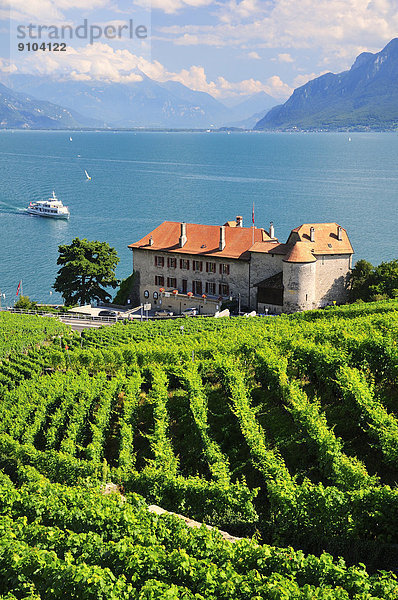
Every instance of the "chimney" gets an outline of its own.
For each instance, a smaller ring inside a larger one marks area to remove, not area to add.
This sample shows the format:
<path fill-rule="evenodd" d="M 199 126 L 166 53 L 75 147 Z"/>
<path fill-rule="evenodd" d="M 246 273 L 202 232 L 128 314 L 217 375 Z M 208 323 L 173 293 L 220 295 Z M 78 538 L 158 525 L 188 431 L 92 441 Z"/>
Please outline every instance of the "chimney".
<path fill-rule="evenodd" d="M 181 249 L 185 245 L 187 241 L 186 230 L 186 224 L 185 222 L 181 222 L 181 231 L 179 239 L 179 246 Z"/>
<path fill-rule="evenodd" d="M 273 222 L 270 222 L 270 226 L 269 231 L 270 238 L 274 238 L 275 237 L 274 233 L 275 233 L 274 231 L 274 227 Z"/>
<path fill-rule="evenodd" d="M 315 242 L 315 231 L 314 227 L 311 227 L 310 230 L 310 240 L 311 242 Z"/>
<path fill-rule="evenodd" d="M 152 235 L 151 235 L 149 239 L 149 246 L 153 246 L 154 242 Z"/>
<path fill-rule="evenodd" d="M 338 226 L 337 231 L 337 235 L 338 241 L 342 241 L 342 227 L 340 226 Z"/>
<path fill-rule="evenodd" d="M 241 216 L 236 216 L 236 227 L 243 227 L 243 217 Z"/>
<path fill-rule="evenodd" d="M 221 226 L 220 229 L 220 233 L 219 250 L 221 251 L 224 249 L 226 244 L 225 239 L 225 226 Z"/>

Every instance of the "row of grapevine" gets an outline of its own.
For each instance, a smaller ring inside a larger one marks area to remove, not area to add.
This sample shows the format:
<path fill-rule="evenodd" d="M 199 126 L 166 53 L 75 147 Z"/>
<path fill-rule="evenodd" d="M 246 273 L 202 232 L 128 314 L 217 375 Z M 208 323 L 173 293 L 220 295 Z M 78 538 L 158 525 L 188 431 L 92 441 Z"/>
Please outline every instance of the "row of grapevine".
<path fill-rule="evenodd" d="M 128 472 L 135 466 L 136 458 L 134 447 L 134 432 L 137 426 L 136 419 L 136 411 L 138 404 L 143 380 L 139 371 L 137 371 L 126 379 L 123 389 L 119 394 L 119 399 L 122 404 L 122 414 L 120 422 L 120 443 L 118 463 L 120 468 Z"/>
<path fill-rule="evenodd" d="M 168 396 L 168 379 L 166 374 L 162 369 L 154 365 L 148 369 L 151 379 L 151 385 L 150 400 L 153 404 L 154 431 L 150 439 L 151 449 L 153 457 L 149 463 L 152 468 L 161 471 L 165 470 L 172 475 L 176 475 L 178 468 L 178 460 L 174 453 L 168 433 L 169 424 L 169 420 L 167 408 Z"/>
<path fill-rule="evenodd" d="M 349 457 L 344 453 L 341 440 L 336 437 L 333 430 L 329 428 L 325 415 L 321 413 L 319 403 L 315 401 L 310 401 L 305 393 L 299 386 L 297 381 L 290 382 L 287 375 L 287 361 L 270 348 L 266 351 L 258 351 L 255 355 L 255 361 L 258 365 L 256 373 L 262 385 L 278 398 L 286 407 L 292 415 L 294 420 L 315 446 L 320 467 L 328 479 L 339 488 L 347 490 L 373 486 L 377 483 L 377 478 L 369 476 L 364 465 L 357 458 Z"/>
<path fill-rule="evenodd" d="M 69 327 L 54 318 L 38 317 L 14 314 L 9 312 L 0 312 L 0 360 L 5 358 L 12 353 L 25 351 L 27 349 L 59 335 L 63 335 L 69 333 Z"/>
<path fill-rule="evenodd" d="M 250 405 L 250 400 L 242 371 L 236 364 L 234 360 L 223 357 L 214 365 L 221 375 L 228 394 L 231 399 L 233 413 L 237 416 L 243 436 L 250 450 L 254 464 L 264 477 L 271 500 L 275 497 L 278 504 L 282 499 L 287 503 L 292 497 L 294 493 L 294 484 L 283 460 L 276 450 L 268 447 L 263 431 L 257 422 L 255 414 Z"/>
<path fill-rule="evenodd" d="M 195 364 L 191 364 L 187 367 L 179 369 L 178 375 L 180 379 L 186 387 L 189 395 L 189 402 L 195 424 L 202 440 L 204 454 L 210 469 L 211 474 L 215 481 L 226 484 L 230 483 L 230 474 L 228 461 L 227 457 L 223 454 L 218 444 L 210 437 L 209 433 L 208 414 L 207 399 L 203 387 L 203 382 Z"/>
<path fill-rule="evenodd" d="M 74 598 L 179 598 L 244 600 L 249 597 L 290 600 L 317 598 L 326 600 L 373 599 L 395 600 L 398 588 L 396 577 L 384 574 L 370 576 L 363 567 L 347 567 L 342 560 L 335 562 L 330 555 L 306 556 L 300 551 L 263 546 L 249 540 L 242 540 L 234 544 L 224 542 L 217 532 L 204 529 L 190 530 L 179 520 L 171 516 L 158 517 L 146 511 L 144 503 L 136 496 L 124 501 L 117 495 L 104 496 L 93 490 L 53 485 L 42 479 L 23 485 L 18 491 L 9 484 L 0 502 L 0 510 L 3 515 L 3 525 L 0 537 L 0 553 L 1 593 L 20 593 L 25 585 L 43 598 L 59 598 L 61 594 Z M 57 590 L 51 584 L 57 575 L 59 580 Z M 113 582 L 115 595 L 111 595 Z M 50 585 L 45 589 L 46 580 Z"/>
<path fill-rule="evenodd" d="M 367 382 L 364 375 L 356 369 L 345 366 L 339 369 L 337 373 L 337 386 L 346 402 L 359 408 L 359 425 L 374 438 L 380 446 L 386 461 L 398 468 L 398 421 L 395 416 L 387 412 L 381 403 L 375 399 L 373 389 Z"/>

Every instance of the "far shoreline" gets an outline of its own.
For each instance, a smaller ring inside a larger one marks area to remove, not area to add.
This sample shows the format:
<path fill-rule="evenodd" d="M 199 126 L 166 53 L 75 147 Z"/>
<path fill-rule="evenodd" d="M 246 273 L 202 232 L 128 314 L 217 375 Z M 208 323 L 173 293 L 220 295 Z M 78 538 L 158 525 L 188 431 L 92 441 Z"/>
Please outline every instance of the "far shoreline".
<path fill-rule="evenodd" d="M 26 128 L 22 127 L 18 128 L 13 127 L 7 128 L 0 128 L 0 133 L 5 132 L 15 133 L 16 132 L 45 132 L 50 133 L 54 132 L 77 133 L 156 133 L 201 133 L 212 134 L 217 133 L 268 134 L 353 134 L 361 133 L 372 134 L 386 133 L 397 134 L 398 128 L 394 129 L 329 129 L 302 129 L 264 130 L 232 128 L 225 127 L 211 129 L 199 128 L 160 128 L 148 127 L 126 128 Z"/>

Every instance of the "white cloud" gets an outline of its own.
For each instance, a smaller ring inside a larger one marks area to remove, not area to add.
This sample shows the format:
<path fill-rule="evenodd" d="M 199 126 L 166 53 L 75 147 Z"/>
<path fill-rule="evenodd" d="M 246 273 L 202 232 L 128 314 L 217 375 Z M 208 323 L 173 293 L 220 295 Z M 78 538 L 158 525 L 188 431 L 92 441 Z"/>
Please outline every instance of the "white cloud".
<path fill-rule="evenodd" d="M 9 74 L 16 72 L 18 70 L 16 66 L 8 60 L 6 59 L 0 58 L 0 72 L 8 75 Z"/>
<path fill-rule="evenodd" d="M 289 53 L 282 53 L 278 54 L 278 61 L 284 63 L 290 63 L 294 62 L 294 60 Z"/>
<path fill-rule="evenodd" d="M 170 71 L 158 61 L 150 61 L 143 57 L 136 55 L 125 49 L 115 49 L 107 44 L 98 42 L 78 49 L 68 47 L 65 53 L 44 53 L 39 62 L 35 56 L 20 56 L 15 64 L 19 72 L 24 73 L 36 74 L 81 81 L 99 80 L 113 82 L 128 83 L 142 80 L 141 72 L 159 83 L 170 80 L 179 82 L 194 90 L 206 92 L 218 98 L 251 94 L 263 91 L 275 97 L 285 98 L 292 92 L 291 88 L 276 75 L 269 78 L 264 82 L 252 78 L 234 82 L 229 81 L 223 77 L 218 77 L 213 80 L 209 80 L 203 66 L 195 65 L 177 72 Z M 0 63 L 0 70 L 5 70 Z"/>
<path fill-rule="evenodd" d="M 221 38 L 215 34 L 200 32 L 199 35 L 187 33 L 176 39 L 175 42 L 176 45 L 189 46 L 194 46 L 202 44 L 209 46 L 215 46 L 219 47 L 227 45 L 228 43 L 227 41 L 223 42 Z"/>
<path fill-rule="evenodd" d="M 275 76 L 270 77 L 267 81 L 269 91 L 267 93 L 277 98 L 287 98 L 293 92 L 293 88 L 288 85 L 281 80 L 280 77 L 275 75 Z M 263 91 L 267 91 L 266 89 Z"/>
<path fill-rule="evenodd" d="M 259 54 L 257 52 L 253 51 L 251 53 L 250 51 L 247 55 L 249 58 L 257 60 L 261 60 L 261 58 Z"/>
<path fill-rule="evenodd" d="M 135 0 L 134 5 L 149 9 L 150 10 L 152 9 L 159 10 L 167 14 L 175 14 L 183 9 L 190 8 L 198 8 L 212 4 L 213 0 Z"/>
<path fill-rule="evenodd" d="M 245 20 L 254 17 L 258 18 L 264 11 L 268 3 L 263 0 L 242 0 L 239 2 L 236 0 L 230 0 L 230 1 L 222 5 L 220 19 L 224 22 L 228 23 Z"/>
<path fill-rule="evenodd" d="M 106 44 L 96 43 L 77 49 L 68 46 L 65 53 L 43 53 L 40 61 L 34 56 L 28 56 L 15 61 L 20 72 L 58 77 L 77 80 L 100 80 L 118 82 L 127 82 L 143 80 L 138 70 L 144 70 L 149 62 L 145 59 L 134 55 L 127 50 L 116 50 Z"/>
<path fill-rule="evenodd" d="M 102 8 L 111 6 L 111 0 L 81 0 L 2 0 L 1 4 L 2 8 L 8 9 L 8 12 L 2 11 L 0 17 L 5 18 L 10 18 L 21 23 L 27 22 L 32 23 L 47 23 L 56 24 L 65 21 L 65 11 L 72 9 L 82 9 L 86 12 Z"/>
<path fill-rule="evenodd" d="M 245 46 L 254 51 L 261 47 L 268 48 L 284 48 L 283 56 L 289 48 L 301 49 L 305 48 L 318 49 L 321 60 L 328 55 L 336 68 L 349 66 L 355 56 L 356 49 L 360 46 L 372 51 L 377 51 L 387 42 L 398 34 L 398 11 L 397 0 L 244 0 L 231 0 L 225 3 L 219 3 L 215 15 L 218 19 L 214 25 L 177 25 L 161 29 L 167 39 L 176 44 L 199 44 L 217 46 L 241 47 Z"/>
<path fill-rule="evenodd" d="M 295 77 L 293 84 L 294 88 L 300 87 L 305 84 L 314 79 L 321 76 L 328 72 L 324 70 L 318 73 L 301 74 Z"/>

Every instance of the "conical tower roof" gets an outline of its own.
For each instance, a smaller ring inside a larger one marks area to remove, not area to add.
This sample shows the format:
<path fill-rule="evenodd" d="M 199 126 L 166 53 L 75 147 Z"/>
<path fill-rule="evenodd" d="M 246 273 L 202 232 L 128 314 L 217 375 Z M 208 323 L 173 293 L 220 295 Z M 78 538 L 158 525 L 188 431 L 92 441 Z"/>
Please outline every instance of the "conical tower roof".
<path fill-rule="evenodd" d="M 316 259 L 313 254 L 311 250 L 311 244 L 307 242 L 297 241 L 288 252 L 283 261 L 291 263 L 307 263 L 316 262 Z"/>

